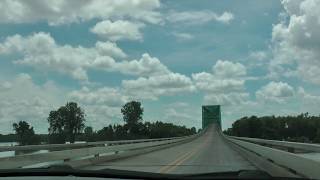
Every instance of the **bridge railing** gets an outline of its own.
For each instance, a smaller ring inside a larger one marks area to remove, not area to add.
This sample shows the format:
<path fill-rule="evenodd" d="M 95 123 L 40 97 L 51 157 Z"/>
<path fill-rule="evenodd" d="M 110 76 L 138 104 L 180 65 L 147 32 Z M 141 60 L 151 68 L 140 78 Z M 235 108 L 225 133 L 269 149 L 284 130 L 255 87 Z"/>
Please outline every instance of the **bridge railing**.
<path fill-rule="evenodd" d="M 107 141 L 87 142 L 82 143 L 66 144 L 52 144 L 36 145 L 16 146 L 0 146 L 0 152 L 11 151 L 26 151 L 45 150 L 58 150 L 71 149 L 88 147 L 101 146 L 108 146 L 124 144 L 140 143 L 147 142 L 164 141 L 174 139 L 179 139 L 187 137 L 188 136 L 184 136 L 184 137 L 161 138 L 149 139 L 126 140 L 112 141 Z"/>
<path fill-rule="evenodd" d="M 305 158 L 297 154 L 291 152 L 287 152 L 279 149 L 272 148 L 272 147 L 263 146 L 261 145 L 278 146 L 285 147 L 289 149 L 290 148 L 300 149 L 304 150 L 309 151 L 319 152 L 319 145 L 314 144 L 300 143 L 281 141 L 266 140 L 262 139 L 252 138 L 247 138 L 230 136 L 222 135 L 227 140 L 239 146 L 244 149 L 254 153 L 273 163 L 285 168 L 297 174 L 310 178 L 315 178 L 315 179 L 320 177 L 320 162 L 312 159 Z"/>
<path fill-rule="evenodd" d="M 93 142 L 74 144 L 56 144 L 40 145 L 18 146 L 10 146 L 0 147 L 0 152 L 9 151 L 27 151 L 50 150 L 44 153 L 26 154 L 4 157 L 0 157 L 0 169 L 4 169 L 19 168 L 26 167 L 39 164 L 43 164 L 52 162 L 69 164 L 75 166 L 82 166 L 91 164 L 96 162 L 100 160 L 104 160 L 120 158 L 135 155 L 154 150 L 159 149 L 170 146 L 180 143 L 187 142 L 201 135 L 203 133 L 199 133 L 194 135 L 188 136 L 167 138 L 149 139 L 130 140 L 112 141 L 107 141 Z"/>
<path fill-rule="evenodd" d="M 240 137 L 232 136 L 228 136 L 231 138 L 241 140 L 258 144 L 263 145 L 280 147 L 285 148 L 290 152 L 294 152 L 296 150 L 301 150 L 315 152 L 320 152 L 320 144 L 301 143 L 297 142 L 282 141 L 276 140 L 270 140 L 255 138 Z"/>

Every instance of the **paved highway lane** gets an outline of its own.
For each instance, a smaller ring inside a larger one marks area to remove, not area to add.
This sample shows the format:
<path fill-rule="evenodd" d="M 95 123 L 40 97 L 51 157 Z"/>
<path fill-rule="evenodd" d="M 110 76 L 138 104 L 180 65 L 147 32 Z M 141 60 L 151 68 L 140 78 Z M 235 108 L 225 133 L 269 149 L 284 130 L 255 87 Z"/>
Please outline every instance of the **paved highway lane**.
<path fill-rule="evenodd" d="M 169 148 L 156 151 L 141 155 L 119 160 L 110 162 L 107 162 L 85 168 L 85 169 L 96 170 L 105 169 L 107 168 L 150 172 L 181 174 L 216 172 L 223 171 L 235 171 L 243 169 L 257 169 L 235 151 L 226 143 L 223 140 L 215 130 L 214 127 L 210 127 L 204 135 L 190 142 L 174 146 Z"/>

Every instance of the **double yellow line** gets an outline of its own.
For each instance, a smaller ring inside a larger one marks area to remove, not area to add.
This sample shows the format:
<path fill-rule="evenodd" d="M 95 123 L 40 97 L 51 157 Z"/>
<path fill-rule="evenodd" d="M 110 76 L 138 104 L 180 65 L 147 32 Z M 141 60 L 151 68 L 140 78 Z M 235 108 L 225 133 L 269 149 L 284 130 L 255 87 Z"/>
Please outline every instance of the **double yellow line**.
<path fill-rule="evenodd" d="M 197 152 L 199 151 L 199 148 L 189 152 L 182 155 L 174 161 L 160 169 L 159 172 L 160 173 L 168 173 L 172 171 L 177 167 L 187 160 L 191 157 Z"/>
<path fill-rule="evenodd" d="M 208 138 L 206 138 L 206 140 L 202 143 L 203 144 L 197 147 L 199 148 L 197 148 L 192 151 L 186 153 L 180 156 L 174 161 L 167 165 L 163 167 L 159 170 L 159 173 L 168 173 L 172 171 L 177 167 L 187 160 L 200 150 L 204 145 L 208 143 Z"/>

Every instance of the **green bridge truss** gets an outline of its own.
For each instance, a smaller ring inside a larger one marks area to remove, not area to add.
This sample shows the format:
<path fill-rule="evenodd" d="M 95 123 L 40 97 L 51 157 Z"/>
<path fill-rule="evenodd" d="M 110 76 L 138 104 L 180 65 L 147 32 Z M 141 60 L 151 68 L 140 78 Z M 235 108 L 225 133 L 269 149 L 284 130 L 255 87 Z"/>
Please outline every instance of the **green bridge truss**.
<path fill-rule="evenodd" d="M 219 125 L 217 126 L 221 128 L 221 114 L 220 105 L 204 105 L 206 106 L 202 106 L 202 128 L 204 128 L 213 123 L 215 123 Z"/>

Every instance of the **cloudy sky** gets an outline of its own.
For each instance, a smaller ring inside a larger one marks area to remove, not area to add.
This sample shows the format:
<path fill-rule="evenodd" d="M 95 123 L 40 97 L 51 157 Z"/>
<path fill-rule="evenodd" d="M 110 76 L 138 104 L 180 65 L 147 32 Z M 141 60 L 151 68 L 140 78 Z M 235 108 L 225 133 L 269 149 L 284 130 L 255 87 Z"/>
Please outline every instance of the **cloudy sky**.
<path fill-rule="evenodd" d="M 223 128 L 230 127 L 233 121 L 243 116 L 256 115 L 281 115 L 307 112 L 318 115 L 320 102 L 320 0 L 243 0 L 239 1 L 187 0 L 180 1 L 158 0 L 36 0 L 1 0 L 0 5 L 0 134 L 12 133 L 12 123 L 21 120 L 29 121 L 37 133 L 46 133 L 48 126 L 46 119 L 50 110 L 56 109 L 69 101 L 77 101 L 87 114 L 86 125 L 93 126 L 96 130 L 108 125 L 122 122 L 120 108 L 126 102 L 132 100 L 140 100 L 145 108 L 144 120 L 149 121 L 159 120 L 187 126 L 201 127 L 201 104 L 222 104 Z"/>

